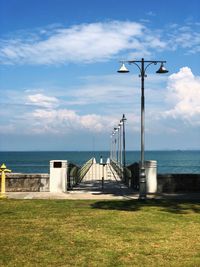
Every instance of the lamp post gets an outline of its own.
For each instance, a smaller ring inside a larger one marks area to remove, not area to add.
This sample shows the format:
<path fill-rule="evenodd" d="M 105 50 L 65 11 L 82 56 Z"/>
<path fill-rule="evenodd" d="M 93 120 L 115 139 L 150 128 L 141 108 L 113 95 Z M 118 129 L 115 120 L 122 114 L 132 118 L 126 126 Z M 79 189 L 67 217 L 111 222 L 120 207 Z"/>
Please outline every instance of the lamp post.
<path fill-rule="evenodd" d="M 117 163 L 119 167 L 120 165 L 120 152 L 121 154 L 120 150 L 121 148 L 120 147 L 120 143 L 121 133 L 120 135 L 121 131 L 120 127 L 121 129 L 121 127 L 118 123 L 117 130 L 117 152 L 118 150 L 117 156 L 118 154 L 117 159 Z"/>
<path fill-rule="evenodd" d="M 114 142 L 115 138 L 114 140 L 115 133 L 116 132 L 112 131 L 111 136 L 111 157 L 110 157 L 113 162 L 115 155 L 115 151 L 114 146 L 115 146 Z"/>
<path fill-rule="evenodd" d="M 115 126 L 114 131 L 114 161 L 117 162 L 117 139 L 116 135 L 117 131 L 117 129 Z"/>
<path fill-rule="evenodd" d="M 112 161 L 112 156 L 113 150 L 112 152 L 113 148 L 113 142 L 112 138 L 113 136 L 111 132 L 110 139 L 110 158 Z"/>
<path fill-rule="evenodd" d="M 123 136 L 123 171 L 124 171 L 126 164 L 126 158 L 125 143 L 125 121 L 127 120 L 125 116 L 125 114 L 123 114 L 122 119 L 119 121 L 122 122 Z"/>
<path fill-rule="evenodd" d="M 169 72 L 164 67 L 164 63 L 166 63 L 166 61 L 154 61 L 156 60 L 151 61 L 147 61 L 142 58 L 141 60 L 137 61 L 134 60 L 130 61 L 124 61 L 123 60 L 122 65 L 118 71 L 120 73 L 128 73 L 129 71 L 126 67 L 124 63 L 126 62 L 130 64 L 133 64 L 137 66 L 139 70 L 139 76 L 141 79 L 141 161 L 140 165 L 139 186 L 139 195 L 140 199 L 146 199 L 146 180 L 145 167 L 145 163 L 144 152 L 145 150 L 144 145 L 145 147 L 144 138 L 144 122 L 145 116 L 144 118 L 145 108 L 144 85 L 144 78 L 147 77 L 146 72 L 146 70 L 150 65 L 160 63 L 160 68 L 155 72 L 161 74 Z"/>
<path fill-rule="evenodd" d="M 119 167 L 121 168 L 122 163 L 121 165 L 122 155 L 121 156 L 122 153 L 121 137 L 122 135 L 121 134 L 122 126 L 121 128 L 122 124 L 120 121 L 119 126 Z"/>

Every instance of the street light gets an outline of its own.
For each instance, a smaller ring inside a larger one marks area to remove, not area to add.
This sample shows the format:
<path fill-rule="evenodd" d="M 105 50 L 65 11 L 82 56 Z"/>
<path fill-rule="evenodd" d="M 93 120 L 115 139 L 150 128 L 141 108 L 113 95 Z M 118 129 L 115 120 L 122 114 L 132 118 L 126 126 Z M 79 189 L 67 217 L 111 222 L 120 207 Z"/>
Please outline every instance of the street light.
<path fill-rule="evenodd" d="M 123 173 L 125 170 L 126 163 L 126 159 L 125 144 L 125 121 L 127 120 L 125 116 L 125 114 L 123 114 L 122 119 L 119 121 L 122 122 L 123 134 Z"/>
<path fill-rule="evenodd" d="M 111 151 L 110 155 L 111 154 L 110 158 L 113 162 L 114 161 L 115 153 L 115 138 L 114 140 L 115 135 L 115 131 L 113 130 L 111 134 Z"/>
<path fill-rule="evenodd" d="M 115 164 L 117 161 L 117 138 L 116 137 L 117 129 L 115 126 L 114 131 L 114 156 Z"/>
<path fill-rule="evenodd" d="M 118 166 L 120 166 L 121 156 L 121 126 L 119 123 L 117 127 L 118 131 L 118 162 L 117 160 Z"/>
<path fill-rule="evenodd" d="M 123 61 L 121 66 L 119 70 L 117 71 L 120 73 L 128 73 L 129 71 L 125 65 L 125 62 L 136 65 L 138 68 L 140 73 L 139 77 L 141 78 L 141 163 L 140 167 L 139 186 L 139 193 L 140 199 L 146 199 L 146 178 L 145 169 L 144 150 L 144 115 L 145 107 L 144 88 L 144 78 L 147 77 L 146 73 L 146 69 L 152 64 L 156 65 L 157 63 L 161 63 L 160 67 L 156 73 L 162 74 L 165 73 L 169 73 L 167 72 L 169 71 L 164 68 L 164 63 L 166 63 L 166 61 L 147 61 L 143 58 L 139 61 L 134 61 L 136 60 L 130 61 Z M 145 67 L 145 63 L 147 63 L 146 65 Z"/>
<path fill-rule="evenodd" d="M 112 161 L 113 149 L 113 133 L 111 133 L 110 138 L 110 158 Z"/>
<path fill-rule="evenodd" d="M 122 124 L 121 119 L 119 125 L 118 123 L 119 127 L 119 165 L 121 169 L 122 165 L 122 141 L 121 143 L 122 139 L 121 141 L 122 137 L 121 131 L 122 129 Z"/>

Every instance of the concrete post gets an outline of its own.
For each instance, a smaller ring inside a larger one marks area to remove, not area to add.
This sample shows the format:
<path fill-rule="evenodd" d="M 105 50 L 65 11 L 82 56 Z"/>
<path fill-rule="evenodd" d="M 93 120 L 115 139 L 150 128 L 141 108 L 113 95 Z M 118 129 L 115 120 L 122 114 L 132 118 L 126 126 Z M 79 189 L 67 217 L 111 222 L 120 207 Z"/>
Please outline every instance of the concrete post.
<path fill-rule="evenodd" d="M 147 193 L 156 193 L 157 191 L 157 161 L 156 161 L 150 160 L 152 161 L 145 161 L 145 165 L 146 181 L 146 189 Z"/>
<path fill-rule="evenodd" d="M 59 193 L 68 191 L 67 190 L 67 160 L 51 160 L 50 163 L 50 192 Z"/>

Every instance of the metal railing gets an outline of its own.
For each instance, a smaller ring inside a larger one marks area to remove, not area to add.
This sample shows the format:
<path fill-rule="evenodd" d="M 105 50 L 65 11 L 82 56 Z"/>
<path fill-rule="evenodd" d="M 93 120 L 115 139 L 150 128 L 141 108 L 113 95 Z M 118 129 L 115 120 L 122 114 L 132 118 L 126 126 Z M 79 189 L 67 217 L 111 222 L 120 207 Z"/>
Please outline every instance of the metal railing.
<path fill-rule="evenodd" d="M 115 171 L 122 181 L 124 183 L 129 187 L 131 186 L 131 179 L 132 175 L 130 170 L 126 167 L 124 168 L 116 162 L 112 160 L 111 159 L 110 163 L 112 167 Z"/>
<path fill-rule="evenodd" d="M 117 174 L 122 180 L 123 177 L 123 169 L 118 163 L 118 162 L 111 160 L 110 159 L 110 163 L 113 168 Z"/>
<path fill-rule="evenodd" d="M 81 167 L 74 164 L 71 164 L 71 166 L 69 166 L 68 173 L 68 177 L 67 186 L 68 190 L 73 189 L 73 187 L 79 184 L 82 180 L 86 174 L 89 170 L 93 163 L 94 158 L 92 158 L 89 160 Z"/>

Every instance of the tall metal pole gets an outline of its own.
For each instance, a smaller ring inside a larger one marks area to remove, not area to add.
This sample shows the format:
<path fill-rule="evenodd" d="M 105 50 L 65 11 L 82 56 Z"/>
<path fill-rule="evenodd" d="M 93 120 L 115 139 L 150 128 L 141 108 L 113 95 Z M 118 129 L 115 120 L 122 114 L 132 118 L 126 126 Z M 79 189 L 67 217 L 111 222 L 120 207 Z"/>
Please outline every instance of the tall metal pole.
<path fill-rule="evenodd" d="M 139 187 L 140 198 L 145 200 L 146 196 L 146 184 L 145 165 L 144 148 L 145 144 L 144 139 L 145 141 L 144 134 L 144 129 L 145 125 L 144 124 L 145 118 L 144 116 L 145 112 L 145 108 L 144 87 L 144 79 L 146 76 L 146 70 L 149 66 L 153 64 L 156 65 L 157 63 L 161 63 L 160 68 L 155 72 L 161 74 L 168 73 L 168 70 L 165 69 L 164 64 L 167 61 L 148 60 L 144 60 L 144 58 L 141 58 L 143 59 L 138 61 L 136 60 L 128 61 L 124 61 L 123 60 L 121 68 L 117 71 L 120 73 L 128 73 L 129 71 L 126 67 L 124 63 L 127 62 L 130 64 L 133 64 L 137 66 L 140 72 L 141 82 L 141 160 L 140 164 Z M 146 62 L 146 67 L 145 65 Z"/>
<path fill-rule="evenodd" d="M 142 57 L 141 66 L 141 160 L 140 165 L 141 163 L 140 172 L 140 177 L 139 181 L 140 185 L 140 197 L 141 199 L 145 199 L 146 197 L 146 181 L 145 164 L 144 152 L 145 150 L 145 138 L 144 134 L 145 120 L 145 106 L 144 87 L 144 81 L 145 73 L 144 64 L 144 60 Z"/>
<path fill-rule="evenodd" d="M 123 159 L 122 154 L 122 124 L 121 122 L 120 133 L 120 163 L 121 169 L 123 166 L 123 162 L 122 164 Z"/>
<path fill-rule="evenodd" d="M 125 168 L 126 164 L 126 158 L 125 143 L 125 120 L 126 122 L 125 114 L 123 114 L 122 121 L 123 125 L 122 123 L 123 129 L 123 170 Z"/>
<path fill-rule="evenodd" d="M 115 146 L 115 162 L 117 162 L 117 143 L 116 132 L 115 134 L 115 142 L 114 140 Z"/>
<path fill-rule="evenodd" d="M 121 168 L 121 150 L 122 152 L 121 143 L 121 126 L 119 123 L 119 165 Z"/>
<path fill-rule="evenodd" d="M 114 132 L 112 132 L 112 160 L 114 160 Z"/>
<path fill-rule="evenodd" d="M 117 128 L 114 128 L 114 160 L 116 163 L 117 159 L 117 140 L 116 136 Z"/>
<path fill-rule="evenodd" d="M 112 135 L 111 133 L 110 140 L 110 158 L 112 161 Z"/>
<path fill-rule="evenodd" d="M 120 154 L 120 129 L 118 125 L 117 132 L 118 133 L 117 140 L 118 138 L 117 143 L 117 162 L 119 166 Z"/>

